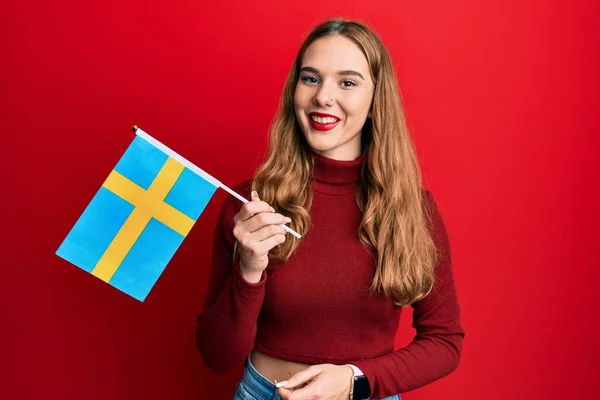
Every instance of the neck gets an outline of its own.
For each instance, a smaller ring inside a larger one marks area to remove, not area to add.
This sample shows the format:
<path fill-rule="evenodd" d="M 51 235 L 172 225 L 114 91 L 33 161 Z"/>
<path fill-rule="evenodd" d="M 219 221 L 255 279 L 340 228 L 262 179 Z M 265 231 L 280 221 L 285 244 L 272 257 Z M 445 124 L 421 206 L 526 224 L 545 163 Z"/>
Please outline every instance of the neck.
<path fill-rule="evenodd" d="M 314 189 L 319 192 L 333 195 L 354 193 L 356 186 L 361 179 L 361 172 L 364 156 L 361 154 L 353 160 L 348 161 L 331 159 L 317 153 L 311 150 L 310 153 L 314 161 L 313 177 L 314 179 Z"/>

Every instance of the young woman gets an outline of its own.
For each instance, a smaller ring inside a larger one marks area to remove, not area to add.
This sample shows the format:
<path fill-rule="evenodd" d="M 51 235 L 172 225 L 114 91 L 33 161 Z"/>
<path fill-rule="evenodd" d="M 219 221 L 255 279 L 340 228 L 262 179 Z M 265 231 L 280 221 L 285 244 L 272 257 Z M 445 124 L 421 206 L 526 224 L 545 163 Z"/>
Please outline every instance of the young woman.
<path fill-rule="evenodd" d="M 197 344 L 207 366 L 219 373 L 245 362 L 244 374 L 237 388 L 235 399 L 400 399 L 399 394 L 426 385 L 452 372 L 459 363 L 464 332 L 461 326 L 446 229 L 433 195 L 421 187 L 421 174 L 405 121 L 396 80 L 389 54 L 376 35 L 362 23 L 331 19 L 314 29 L 303 43 L 286 81 L 280 107 L 270 131 L 269 156 L 252 178 L 234 187 L 238 192 L 250 196 L 251 201 L 244 205 L 229 196 L 222 207 L 215 233 L 212 268 L 203 314 L 198 317 Z M 416 336 L 410 344 L 394 352 L 394 340 L 403 305 L 411 305 Z M 301 240 L 286 234 L 281 225 L 287 224 L 302 235 Z"/>

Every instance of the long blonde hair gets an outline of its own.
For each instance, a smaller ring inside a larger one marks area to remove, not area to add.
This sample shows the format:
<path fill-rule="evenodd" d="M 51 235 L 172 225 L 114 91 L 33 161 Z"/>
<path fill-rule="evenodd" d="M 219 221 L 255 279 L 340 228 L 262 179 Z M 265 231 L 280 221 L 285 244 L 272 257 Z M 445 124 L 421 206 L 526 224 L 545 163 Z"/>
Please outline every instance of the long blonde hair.
<path fill-rule="evenodd" d="M 315 40 L 328 35 L 341 35 L 353 41 L 363 52 L 366 57 L 375 86 L 372 107 L 372 117 L 368 118 L 362 130 L 362 147 L 364 153 L 361 182 L 355 196 L 363 217 L 357 233 L 361 243 L 377 250 L 377 261 L 370 289 L 371 294 L 393 297 L 398 306 L 410 304 L 426 296 L 434 285 L 434 271 L 437 255 L 433 240 L 427 228 L 427 208 L 423 206 L 420 168 L 406 124 L 395 73 L 388 52 L 376 34 L 363 24 L 355 21 L 329 20 L 316 27 L 306 38 L 287 77 L 278 109 L 269 132 L 269 147 L 267 159 L 255 172 L 252 182 L 252 189 L 257 191 L 260 197 L 278 211 L 292 219 L 291 227 L 303 236 L 311 229 L 311 219 L 309 213 L 313 198 L 311 183 L 313 163 L 308 146 L 295 115 L 293 99 L 303 56 L 306 50 Z M 289 234 L 286 241 L 271 250 L 270 257 L 278 261 L 287 261 L 299 244 L 299 240 Z M 234 249 L 234 260 L 238 252 L 237 243 Z"/>

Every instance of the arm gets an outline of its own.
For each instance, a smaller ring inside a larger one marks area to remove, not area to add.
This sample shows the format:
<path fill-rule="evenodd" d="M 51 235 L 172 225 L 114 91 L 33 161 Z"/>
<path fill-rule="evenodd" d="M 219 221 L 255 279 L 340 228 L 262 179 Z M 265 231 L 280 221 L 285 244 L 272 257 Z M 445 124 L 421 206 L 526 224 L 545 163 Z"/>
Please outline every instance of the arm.
<path fill-rule="evenodd" d="M 252 351 L 256 334 L 257 319 L 264 300 L 266 276 L 264 272 L 259 282 L 254 284 L 247 282 L 243 277 L 237 262 L 233 263 L 232 257 L 234 241 L 233 230 L 234 223 L 233 218 L 240 208 L 235 198 L 227 196 L 220 211 L 214 235 L 212 261 L 209 282 L 205 300 L 203 313 L 198 317 L 198 323 L 196 333 L 197 346 L 206 365 L 211 369 L 217 372 L 225 372 L 240 364 Z M 234 190 L 242 190 L 238 185 Z"/>
<path fill-rule="evenodd" d="M 435 283 L 431 292 L 423 299 L 413 304 L 413 326 L 416 330 L 416 335 L 411 343 L 395 352 L 371 359 L 361 360 L 352 363 L 362 370 L 367 378 L 371 389 L 371 397 L 383 397 L 416 389 L 447 375 L 457 368 L 460 359 L 464 334 L 460 321 L 460 312 L 454 283 L 449 240 L 446 228 L 434 198 L 428 191 L 423 194 L 430 210 L 434 241 L 439 254 L 435 275 Z"/>

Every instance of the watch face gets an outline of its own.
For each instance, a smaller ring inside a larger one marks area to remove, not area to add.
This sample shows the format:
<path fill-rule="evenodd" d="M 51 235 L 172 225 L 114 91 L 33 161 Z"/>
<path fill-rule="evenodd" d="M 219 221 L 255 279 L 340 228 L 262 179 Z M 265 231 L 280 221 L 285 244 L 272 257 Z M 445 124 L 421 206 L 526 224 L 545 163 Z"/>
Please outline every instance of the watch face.
<path fill-rule="evenodd" d="M 353 400 L 359 400 L 368 399 L 370 395 L 370 387 L 367 378 L 364 376 L 360 376 L 358 377 L 354 377 L 354 385 Z"/>

